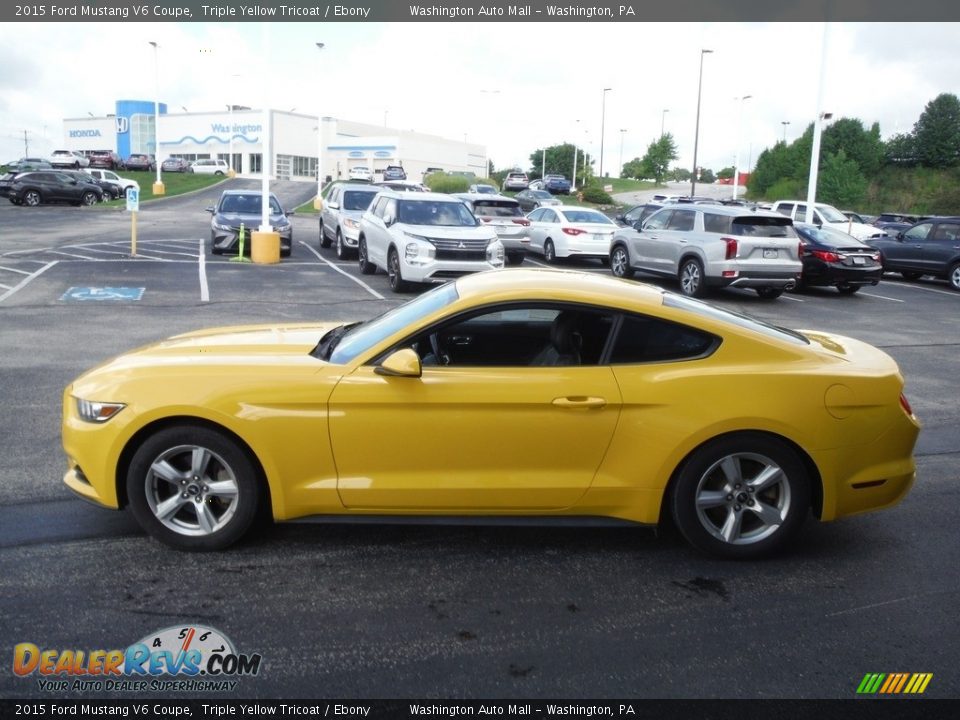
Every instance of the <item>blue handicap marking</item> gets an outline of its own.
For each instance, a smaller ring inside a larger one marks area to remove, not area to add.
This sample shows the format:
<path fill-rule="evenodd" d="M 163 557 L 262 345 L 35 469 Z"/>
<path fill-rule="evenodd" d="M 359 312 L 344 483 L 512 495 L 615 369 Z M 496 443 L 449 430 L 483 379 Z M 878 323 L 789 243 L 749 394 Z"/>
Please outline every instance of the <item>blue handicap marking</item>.
<path fill-rule="evenodd" d="M 146 288 L 112 287 L 70 287 L 61 298 L 62 301 L 136 301 L 140 300 Z"/>
<path fill-rule="evenodd" d="M 131 187 L 126 190 L 126 210 L 130 212 L 138 212 L 139 208 L 139 189 Z"/>

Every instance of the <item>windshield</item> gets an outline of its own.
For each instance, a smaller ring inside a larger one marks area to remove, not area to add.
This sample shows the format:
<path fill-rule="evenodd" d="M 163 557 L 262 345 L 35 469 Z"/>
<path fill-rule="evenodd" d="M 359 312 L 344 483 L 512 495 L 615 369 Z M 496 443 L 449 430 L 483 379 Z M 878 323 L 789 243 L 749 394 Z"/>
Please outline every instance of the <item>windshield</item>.
<path fill-rule="evenodd" d="M 457 202 L 418 200 L 400 200 L 398 204 L 398 221 L 402 223 L 425 226 L 442 226 L 465 227 L 476 226 L 477 222 L 473 216 L 463 203 Z"/>
<path fill-rule="evenodd" d="M 452 303 L 458 298 L 455 283 L 451 282 L 434 289 L 405 304 L 395 308 L 357 327 L 345 334 L 330 354 L 329 361 L 334 364 L 343 364 L 347 363 L 405 327 L 415 324 L 423 318 Z"/>
<path fill-rule="evenodd" d="M 364 211 L 368 208 L 371 202 L 376 195 L 378 191 L 348 191 L 344 193 L 343 205 L 343 209 L 348 210 Z"/>
<path fill-rule="evenodd" d="M 590 210 L 568 210 L 563 213 L 569 222 L 582 223 L 590 223 L 614 225 L 613 221 L 606 216 L 599 212 Z"/>
<path fill-rule="evenodd" d="M 219 212 L 223 213 L 249 215 L 260 215 L 262 211 L 262 196 L 258 194 L 253 194 L 249 195 L 225 195 L 221 201 Z M 270 197 L 270 213 L 275 215 L 283 213 L 276 198 Z"/>
<path fill-rule="evenodd" d="M 836 209 L 828 205 L 817 205 L 816 208 L 826 222 L 849 222 L 848 218 Z"/>
<path fill-rule="evenodd" d="M 529 192 L 531 196 L 540 199 L 548 199 L 553 197 L 549 192 L 540 190 L 533 190 Z"/>

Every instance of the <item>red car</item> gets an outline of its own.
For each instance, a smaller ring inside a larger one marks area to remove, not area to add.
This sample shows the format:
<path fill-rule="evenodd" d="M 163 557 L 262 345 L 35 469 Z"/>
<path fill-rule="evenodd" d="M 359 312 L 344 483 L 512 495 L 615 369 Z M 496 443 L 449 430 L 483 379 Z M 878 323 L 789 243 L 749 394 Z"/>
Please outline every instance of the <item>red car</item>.
<path fill-rule="evenodd" d="M 88 154 L 90 162 L 90 167 L 99 168 L 104 168 L 112 170 L 120 169 L 124 169 L 125 165 L 122 159 L 116 152 L 110 151 L 95 151 Z"/>
<path fill-rule="evenodd" d="M 125 164 L 127 170 L 136 170 L 151 171 L 156 169 L 156 165 L 154 157 L 152 155 L 140 154 L 131 154 L 127 159 Z"/>

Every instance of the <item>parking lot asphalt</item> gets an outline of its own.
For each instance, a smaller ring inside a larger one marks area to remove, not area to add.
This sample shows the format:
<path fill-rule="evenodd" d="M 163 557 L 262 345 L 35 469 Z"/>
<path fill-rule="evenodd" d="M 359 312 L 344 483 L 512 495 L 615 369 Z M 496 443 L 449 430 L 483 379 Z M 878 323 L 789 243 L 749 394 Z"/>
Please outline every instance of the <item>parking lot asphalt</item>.
<path fill-rule="evenodd" d="M 0 325 L 2 336 L 0 399 L 7 410 L 0 419 L 0 639 L 8 649 L 18 642 L 69 648 L 125 647 L 150 632 L 181 623 L 205 623 L 225 631 L 243 651 L 263 654 L 264 671 L 243 681 L 238 697 L 852 697 L 865 672 L 934 672 L 927 697 L 960 696 L 960 641 L 955 608 L 960 599 L 957 459 L 960 452 L 960 418 L 954 391 L 960 363 L 960 296 L 941 281 L 904 282 L 891 276 L 851 297 L 816 288 L 765 302 L 745 290 L 718 293 L 712 301 L 786 326 L 837 331 L 881 346 L 901 364 L 909 400 L 924 425 L 917 448 L 918 481 L 907 499 L 895 509 L 824 525 L 808 522 L 796 550 L 764 563 L 720 563 L 697 556 L 673 535 L 634 530 L 285 525 L 269 528 L 231 551 L 213 555 L 176 553 L 146 538 L 126 516 L 76 501 L 60 482 L 65 464 L 58 437 L 62 388 L 84 370 L 122 351 L 183 331 L 219 325 L 281 321 L 366 319 L 410 297 L 390 294 L 385 274 L 366 277 L 319 246 L 316 216 L 294 216 L 294 255 L 272 267 L 209 255 L 209 216 L 204 210 L 230 182 L 201 193 L 142 205 L 138 220 L 138 258 L 129 258 L 130 217 L 123 210 L 46 206 L 31 209 L 0 203 Z M 37 681 L 0 672 L 0 697 L 36 697 Z M 309 184 L 279 183 L 274 189 L 285 206 L 294 207 L 313 195 Z M 143 289 L 136 301 L 111 288 Z M 591 272 L 610 272 L 598 264 L 569 264 Z M 532 432 L 529 442 L 550 442 Z"/>

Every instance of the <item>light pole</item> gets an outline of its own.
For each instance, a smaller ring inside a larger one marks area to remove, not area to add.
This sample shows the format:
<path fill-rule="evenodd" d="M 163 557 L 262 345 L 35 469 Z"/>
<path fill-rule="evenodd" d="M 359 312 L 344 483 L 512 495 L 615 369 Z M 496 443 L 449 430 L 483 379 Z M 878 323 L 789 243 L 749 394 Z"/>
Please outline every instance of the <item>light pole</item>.
<path fill-rule="evenodd" d="M 824 23 L 823 27 L 821 47 L 820 70 L 816 110 L 816 118 L 814 122 L 807 196 L 806 201 L 806 215 L 804 221 L 808 223 L 813 223 L 814 206 L 816 193 L 822 126 L 822 121 L 832 118 L 832 113 L 826 113 L 822 111 L 822 104 L 826 73 L 826 61 L 829 32 L 829 23 Z"/>
<path fill-rule="evenodd" d="M 628 129 L 620 129 L 621 139 L 620 145 L 619 164 L 619 169 L 618 176 L 622 178 L 623 176 L 623 146 L 624 136 Z"/>
<path fill-rule="evenodd" d="M 228 176 L 232 178 L 236 176 L 236 170 L 234 166 L 234 143 L 233 143 L 235 131 L 233 117 L 234 104 L 232 101 L 228 104 L 229 120 L 228 143 L 228 154 L 229 158 L 228 167 Z M 236 94 L 236 78 L 241 76 L 238 74 L 232 74 L 231 79 L 230 88 L 231 96 Z"/>
<path fill-rule="evenodd" d="M 604 177 L 603 172 L 604 148 L 605 118 L 605 103 L 606 93 L 612 90 L 612 88 L 603 88 L 601 131 L 600 158 L 599 169 L 599 173 L 601 180 Z"/>
<path fill-rule="evenodd" d="M 661 133 L 660 137 L 663 137 L 665 133 L 665 114 L 670 110 L 666 108 L 662 110 L 661 129 Z"/>
<path fill-rule="evenodd" d="M 736 144 L 735 153 L 734 173 L 733 184 L 733 200 L 737 200 L 739 177 L 739 156 L 741 140 L 744 102 L 753 97 L 750 95 L 746 95 L 739 98 L 740 102 L 740 109 L 738 123 Z"/>
<path fill-rule="evenodd" d="M 698 147 L 699 125 L 701 103 L 702 85 L 703 59 L 705 55 L 714 52 L 708 49 L 701 49 L 700 67 L 699 74 L 697 103 L 694 147 L 693 164 L 693 171 L 691 179 L 691 196 L 695 196 L 695 191 L 697 176 L 697 161 Z"/>
<path fill-rule="evenodd" d="M 153 46 L 154 50 L 155 68 L 155 93 L 154 132 L 155 136 L 154 147 L 154 158 L 156 169 L 156 179 L 152 189 L 154 195 L 165 195 L 165 189 L 161 177 L 161 164 L 159 134 L 159 76 L 158 43 L 154 41 L 149 41 L 149 44 Z"/>
<path fill-rule="evenodd" d="M 781 121 L 781 125 L 783 126 L 783 141 L 785 145 L 786 143 L 786 137 L 787 127 L 790 123 L 790 121 Z"/>
<path fill-rule="evenodd" d="M 324 176 L 322 163 L 323 149 L 323 131 L 322 98 L 322 93 L 318 99 L 317 153 L 317 193 L 314 202 L 314 209 L 321 210 L 323 206 L 322 193 Z M 322 42 L 315 42 L 316 46 L 321 55 L 317 56 L 322 59 L 322 51 L 326 44 Z M 321 73 L 318 70 L 317 78 L 321 77 Z M 386 111 L 385 113 L 385 126 L 386 124 Z M 322 86 L 319 82 L 318 88 Z"/>

